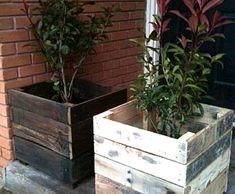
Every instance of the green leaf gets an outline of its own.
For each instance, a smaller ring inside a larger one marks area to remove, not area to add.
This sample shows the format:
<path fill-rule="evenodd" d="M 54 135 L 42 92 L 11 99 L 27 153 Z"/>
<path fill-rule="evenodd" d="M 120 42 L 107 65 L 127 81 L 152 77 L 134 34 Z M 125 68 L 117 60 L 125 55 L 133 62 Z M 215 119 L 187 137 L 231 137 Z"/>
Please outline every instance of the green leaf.
<path fill-rule="evenodd" d="M 63 55 L 68 55 L 70 53 L 70 49 L 67 45 L 63 45 L 61 48 L 61 51 Z"/>

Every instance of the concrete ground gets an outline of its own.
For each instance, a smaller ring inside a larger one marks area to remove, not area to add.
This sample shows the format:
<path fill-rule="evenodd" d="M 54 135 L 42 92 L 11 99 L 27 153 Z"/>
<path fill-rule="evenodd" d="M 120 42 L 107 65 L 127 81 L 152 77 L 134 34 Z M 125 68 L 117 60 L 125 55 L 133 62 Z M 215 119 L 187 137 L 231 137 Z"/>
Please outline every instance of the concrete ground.
<path fill-rule="evenodd" d="M 230 171 L 229 180 L 228 191 L 224 194 L 235 194 L 235 168 L 231 168 Z M 3 185 L 1 178 L 0 181 L 0 194 L 12 194 L 11 192 L 7 191 L 6 190 L 2 188 L 1 190 L 1 188 Z M 94 189 L 94 185 L 90 186 L 92 185 L 88 185 L 86 182 L 87 186 L 86 184 L 87 187 L 93 187 Z M 85 194 L 94 194 L 94 192 L 89 192 L 91 193 L 82 193 Z M 93 184 L 93 181 L 91 181 L 90 184 Z"/>

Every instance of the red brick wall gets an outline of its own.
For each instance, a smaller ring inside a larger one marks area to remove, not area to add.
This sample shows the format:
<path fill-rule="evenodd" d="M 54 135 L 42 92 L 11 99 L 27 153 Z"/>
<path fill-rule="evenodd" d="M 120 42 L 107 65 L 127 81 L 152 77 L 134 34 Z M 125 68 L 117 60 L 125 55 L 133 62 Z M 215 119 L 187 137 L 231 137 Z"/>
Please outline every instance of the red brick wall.
<path fill-rule="evenodd" d="M 23 7 L 21 0 L 0 0 L 0 169 L 6 166 L 13 159 L 10 116 L 7 93 L 8 89 L 17 88 L 50 79 L 49 68 L 43 63 L 43 59 L 39 51 L 34 47 L 24 46 L 27 44 L 34 41 L 32 34 L 24 28 L 29 24 L 26 18 L 21 10 Z M 118 0 L 114 1 L 108 0 L 96 0 L 97 7 L 89 7 L 86 11 L 90 13 L 98 12 L 100 6 L 107 6 L 115 3 L 122 9 L 122 13 L 117 13 L 114 19 L 114 26 L 109 29 L 110 33 L 110 39 L 103 44 L 97 47 L 97 55 L 90 57 L 79 73 L 81 77 L 103 84 L 116 87 L 118 86 L 127 87 L 130 82 L 134 80 L 141 69 L 140 65 L 136 64 L 137 55 L 141 53 L 140 49 L 129 43 L 128 39 L 141 37 L 141 33 L 137 29 L 143 29 L 145 21 L 145 0 Z M 38 1 L 30 1 L 33 5 Z"/>

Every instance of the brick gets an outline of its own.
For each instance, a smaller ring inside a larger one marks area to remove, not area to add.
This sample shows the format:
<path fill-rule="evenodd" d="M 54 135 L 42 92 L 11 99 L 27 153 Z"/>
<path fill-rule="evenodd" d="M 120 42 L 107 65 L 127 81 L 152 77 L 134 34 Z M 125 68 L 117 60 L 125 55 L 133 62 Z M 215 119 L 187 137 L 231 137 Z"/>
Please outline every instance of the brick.
<path fill-rule="evenodd" d="M 3 104 L 8 104 L 8 95 L 5 93 L 0 93 L 0 103 Z"/>
<path fill-rule="evenodd" d="M 12 69 L 0 69 L 0 81 L 8 80 L 17 78 L 18 74 L 17 71 L 18 70 L 14 68 Z"/>
<path fill-rule="evenodd" d="M 51 73 L 47 73 L 45 74 L 37 75 L 33 77 L 33 83 L 37 83 L 49 80 L 51 79 L 52 75 Z"/>
<path fill-rule="evenodd" d="M 9 117 L 0 115 L 0 125 L 3 127 L 9 128 L 11 124 L 10 123 L 10 118 Z M 0 145 L 1 147 L 1 143 L 0 141 Z"/>
<path fill-rule="evenodd" d="M 28 31 L 24 30 L 20 30 L 18 31 L 0 31 L 0 42 L 8 42 L 23 41 L 29 40 L 29 38 Z"/>
<path fill-rule="evenodd" d="M 2 148 L 2 157 L 7 160 L 12 160 L 13 158 L 13 151 L 11 150 L 9 150 Z"/>
<path fill-rule="evenodd" d="M 3 148 L 10 150 L 12 149 L 12 140 L 2 137 L 0 137 L 0 147 Z"/>
<path fill-rule="evenodd" d="M 28 53 L 39 51 L 40 49 L 37 42 L 35 41 L 29 41 L 25 42 L 20 42 L 16 43 L 16 52 L 17 54 Z"/>
<path fill-rule="evenodd" d="M 10 89 L 20 88 L 21 87 L 31 85 L 33 83 L 32 78 L 33 77 L 27 77 L 25 78 L 21 78 L 13 80 L 7 81 L 4 83 L 4 86 L 1 86 L 1 81 L 0 84 L 0 92 L 5 92 Z"/>
<path fill-rule="evenodd" d="M 7 139 L 11 139 L 12 137 L 12 132 L 11 128 L 7 128 L 7 127 L 0 126 L 0 136 L 1 136 Z"/>
<path fill-rule="evenodd" d="M 11 16 L 24 15 L 23 11 L 21 9 L 23 8 L 23 4 L 19 3 L 12 4 L 8 3 L 5 3 L 1 5 L 0 8 L 0 16 Z"/>
<path fill-rule="evenodd" d="M 18 73 L 19 77 L 23 77 L 35 75 L 43 73 L 46 71 L 45 64 L 36 64 L 38 65 L 34 65 L 26 66 L 18 68 Z"/>
<path fill-rule="evenodd" d="M 13 43 L 6 44 L 0 43 L 0 56 L 10 55 L 15 54 L 15 44 Z"/>
<path fill-rule="evenodd" d="M 46 60 L 43 54 L 41 53 L 33 53 L 32 56 L 32 62 L 33 64 L 42 63 L 46 61 Z"/>
<path fill-rule="evenodd" d="M 13 18 L 0 18 L 0 30 L 6 30 L 13 29 L 14 25 L 13 20 Z"/>
<path fill-rule="evenodd" d="M 0 158 L 0 166 L 6 168 L 4 167 L 8 167 L 7 166 L 10 162 L 10 160 L 5 159 L 1 157 Z"/>
<path fill-rule="evenodd" d="M 26 54 L 28 55 L 17 55 L 13 56 L 1 57 L 0 60 L 0 67 L 3 68 L 8 68 L 22 66 L 31 64 L 31 59 L 30 54 Z"/>
<path fill-rule="evenodd" d="M 8 117 L 10 112 L 10 111 L 9 108 L 10 110 L 9 106 L 2 104 L 0 104 L 0 115 Z"/>

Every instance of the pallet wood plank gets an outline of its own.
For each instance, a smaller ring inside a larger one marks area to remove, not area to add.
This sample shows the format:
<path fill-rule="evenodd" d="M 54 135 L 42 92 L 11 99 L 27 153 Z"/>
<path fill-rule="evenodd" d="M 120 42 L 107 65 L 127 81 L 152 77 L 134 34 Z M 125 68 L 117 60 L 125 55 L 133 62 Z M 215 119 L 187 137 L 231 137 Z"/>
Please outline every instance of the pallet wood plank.
<path fill-rule="evenodd" d="M 184 186 L 186 177 L 186 168 L 187 166 L 155 155 L 144 152 L 141 150 L 135 149 L 103 138 L 96 136 L 94 137 L 95 147 L 95 153 L 102 156 L 114 161 L 121 163 L 125 165 L 130 165 L 134 168 L 140 171 L 143 171 L 154 176 L 167 180 L 171 182 L 179 185 Z"/>
<path fill-rule="evenodd" d="M 95 153 L 105 157 L 109 159 L 123 164 L 127 166 L 131 164 L 132 167 L 138 170 L 143 171 L 154 176 L 164 179 L 181 186 L 185 186 L 202 171 L 208 166 L 217 158 L 227 150 L 231 145 L 231 131 L 226 134 L 216 143 L 212 147 L 202 154 L 194 161 L 186 165 L 181 164 L 149 153 L 145 152 L 141 150 L 132 148 L 113 141 L 96 136 L 94 137 L 95 147 Z"/>
<path fill-rule="evenodd" d="M 95 173 L 105 177 L 108 177 L 115 182 L 144 194 L 160 193 L 163 194 L 173 193 L 178 194 L 199 194 L 208 187 L 208 185 L 212 182 L 221 174 L 228 168 L 229 163 L 230 149 L 227 149 L 226 152 L 210 164 L 207 169 L 203 170 L 198 176 L 185 187 L 181 187 L 179 186 L 159 178 L 127 166 L 98 155 L 95 155 Z"/>
<path fill-rule="evenodd" d="M 65 141 L 62 142 L 57 140 L 59 139 L 48 134 L 44 134 L 18 124 L 14 123 L 12 123 L 12 128 L 14 136 L 20 137 L 25 139 L 36 143 L 52 150 L 66 157 L 70 157 L 71 153 L 70 147 L 71 147 L 70 143 Z"/>
<path fill-rule="evenodd" d="M 186 163 L 187 150 L 186 149 L 186 142 L 182 142 L 172 138 L 162 135 L 143 130 L 141 129 L 124 124 L 114 121 L 110 120 L 107 118 L 103 118 L 101 114 L 94 117 L 94 134 L 98 136 L 103 137 L 122 144 L 151 153 L 157 155 L 168 158 L 174 161 L 181 163 Z M 112 114 L 112 112 L 109 113 Z"/>
<path fill-rule="evenodd" d="M 215 180 L 208 184 L 208 187 L 200 194 L 221 194 L 225 192 L 226 192 L 227 185 L 228 169 L 228 168 L 226 169 L 217 176 Z"/>
<path fill-rule="evenodd" d="M 95 188 L 96 192 L 96 194 L 142 194 L 138 192 L 124 186 L 120 184 L 116 183 L 109 179 L 104 177 L 97 174 L 95 178 L 96 180 Z"/>
<path fill-rule="evenodd" d="M 68 109 L 69 107 L 62 103 L 58 103 L 51 100 L 48 100 L 40 97 L 15 90 L 10 90 L 9 93 L 10 100 L 10 104 L 15 107 L 22 108 L 27 111 L 29 111 L 45 117 L 49 117 L 59 122 L 60 122 L 68 124 Z"/>
<path fill-rule="evenodd" d="M 205 169 L 195 178 L 189 183 L 188 184 L 187 186 L 189 193 L 197 194 L 201 194 L 202 191 L 207 188 L 209 183 L 216 179 L 224 170 L 228 168 L 230 160 L 229 161 L 231 150 L 229 149 L 231 148 L 227 149 L 225 153 L 220 156 L 214 161 Z"/>
<path fill-rule="evenodd" d="M 59 180 L 69 184 L 73 184 L 81 180 L 85 177 L 93 173 L 93 151 L 85 153 L 78 158 L 74 160 L 70 160 L 52 151 L 32 142 L 26 140 L 18 137 L 14 137 L 15 151 L 14 149 L 16 158 L 47 174 Z"/>
<path fill-rule="evenodd" d="M 227 133 L 223 135 L 220 139 L 209 148 L 190 163 L 187 166 L 187 170 L 186 174 L 187 174 L 186 180 L 186 184 L 190 182 L 192 180 L 202 171 L 217 158 L 221 155 L 225 153 L 225 151 L 229 148 L 231 148 L 231 145 L 232 131 L 228 131 Z"/>
<path fill-rule="evenodd" d="M 219 110 L 226 113 L 224 114 L 221 113 L 223 116 L 217 119 L 212 118 L 212 116 L 207 116 L 207 117 L 211 117 L 210 122 L 207 127 L 202 130 L 193 136 L 188 140 L 188 149 L 187 162 L 189 162 L 192 160 L 199 154 L 205 150 L 215 142 L 224 134 L 228 131 L 231 130 L 233 121 L 233 111 L 230 111 L 226 109 L 220 108 L 215 109 L 219 112 Z M 203 120 L 206 120 L 206 115 L 203 118 Z M 202 117 L 201 119 L 198 120 L 202 120 Z M 208 106 L 207 109 L 209 109 Z"/>
<path fill-rule="evenodd" d="M 174 193 L 178 194 L 183 193 L 184 189 L 184 188 L 151 175 L 119 163 L 108 159 L 104 157 L 100 156 L 96 154 L 95 157 L 95 173 L 100 175 L 104 177 L 108 177 L 109 179 L 118 183 L 126 187 L 132 188 L 132 189 L 141 193 L 148 194 L 159 193 L 163 194 Z"/>
<path fill-rule="evenodd" d="M 12 117 L 13 123 L 14 123 L 30 128 L 35 131 L 40 133 L 49 135 L 58 139 L 58 141 L 64 141 L 71 142 L 70 137 L 70 127 L 64 123 L 58 122 L 48 117 L 46 117 L 40 116 L 36 114 L 19 108 L 13 107 L 12 110 Z"/>
<path fill-rule="evenodd" d="M 83 103 L 81 103 L 72 107 L 71 108 L 71 122 L 72 124 L 92 117 L 97 114 L 101 113 L 109 109 L 119 105 L 126 102 L 127 100 L 127 90 L 125 89 L 119 91 L 103 95 L 89 100 Z"/>

